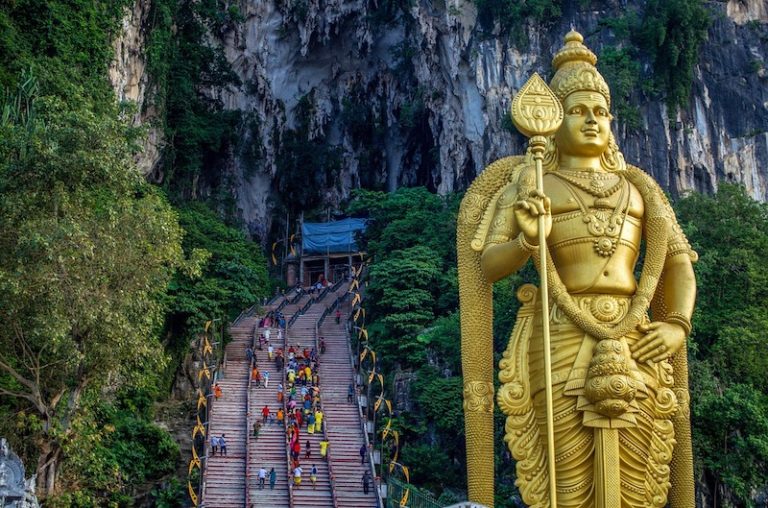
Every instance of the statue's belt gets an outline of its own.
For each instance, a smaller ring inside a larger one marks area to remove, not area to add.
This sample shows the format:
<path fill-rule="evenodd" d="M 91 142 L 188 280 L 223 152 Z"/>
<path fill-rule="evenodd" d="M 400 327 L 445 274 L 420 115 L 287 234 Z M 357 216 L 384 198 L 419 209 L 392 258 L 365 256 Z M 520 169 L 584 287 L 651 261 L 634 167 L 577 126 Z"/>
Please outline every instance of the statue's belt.
<path fill-rule="evenodd" d="M 588 402 L 584 397 L 584 390 L 590 363 L 598 340 L 578 329 L 555 303 L 552 307 L 550 316 L 553 363 L 552 382 L 554 387 L 564 383 L 563 391 L 564 395 L 578 398 L 577 409 L 584 411 L 584 425 L 603 427 L 622 427 L 635 425 L 634 413 L 638 411 L 637 400 L 648 398 L 649 390 L 656 391 L 659 386 L 657 366 L 653 364 L 639 366 L 631 357 L 629 346 L 642 337 L 640 332 L 634 331 L 619 339 L 622 344 L 623 354 L 629 367 L 629 374 L 636 383 L 637 393 L 630 409 L 624 414 L 615 418 L 607 418 L 591 411 Z M 573 295 L 574 300 L 582 311 L 592 314 L 597 320 L 609 324 L 618 323 L 624 318 L 631 303 L 631 297 L 600 295 Z M 545 389 L 544 376 L 531 376 L 531 393 L 534 397 Z M 558 350 L 558 344 L 568 339 L 572 342 L 574 338 L 578 338 L 580 343 L 575 356 L 567 350 Z M 535 357 L 543 358 L 541 341 L 533 340 L 530 344 L 529 354 Z M 558 360 L 565 360 L 569 357 L 574 357 L 574 362 L 558 366 Z M 537 315 L 533 336 L 540 332 L 541 326 Z"/>

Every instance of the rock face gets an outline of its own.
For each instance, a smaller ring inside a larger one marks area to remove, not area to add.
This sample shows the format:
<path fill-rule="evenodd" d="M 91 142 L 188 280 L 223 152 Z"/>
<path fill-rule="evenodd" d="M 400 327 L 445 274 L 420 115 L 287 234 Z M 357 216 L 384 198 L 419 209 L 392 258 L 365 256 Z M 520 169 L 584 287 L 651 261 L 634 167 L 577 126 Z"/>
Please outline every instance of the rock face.
<path fill-rule="evenodd" d="M 586 36 L 586 43 L 599 55 L 602 46 L 616 43 L 611 31 L 598 25 L 598 20 L 619 15 L 630 6 L 625 3 L 597 2 L 603 10 L 585 11 L 582 2 L 562 1 L 563 19 L 545 29 L 526 24 L 527 46 L 512 47 L 506 38 L 482 29 L 474 2 L 465 0 L 414 0 L 396 8 L 397 0 L 284 0 L 247 0 L 239 3 L 245 21 L 221 37 L 214 37 L 243 83 L 241 87 L 204 91 L 222 100 L 226 108 L 241 110 L 252 126 L 243 136 L 243 145 L 258 145 L 260 157 L 256 163 L 237 150 L 215 170 L 227 173 L 245 224 L 258 237 L 269 231 L 285 134 L 301 120 L 309 122 L 309 140 L 319 139 L 338 148 L 342 164 L 331 183 L 311 181 L 327 206 L 335 206 L 359 186 L 391 190 L 404 185 L 424 185 L 442 194 L 463 189 L 493 159 L 523 151 L 524 138 L 509 131 L 505 120 L 512 96 L 535 70 L 549 77 L 551 58 L 572 25 Z M 731 0 L 726 3 L 710 3 L 714 20 L 701 50 L 688 105 L 671 120 L 663 100 L 638 99 L 641 127 L 632 130 L 620 121 L 615 124 L 616 137 L 628 161 L 649 171 L 674 194 L 690 189 L 712 192 L 720 181 L 742 182 L 756 199 L 768 200 L 768 54 L 768 9 L 764 0 Z M 140 34 L 135 31 L 145 11 L 139 0 L 126 25 L 113 75 L 120 94 L 141 102 L 147 93 L 142 64 Z M 157 163 L 159 139 L 149 143 L 143 167 Z M 297 119 L 300 101 L 310 101 L 309 118 Z"/>
<path fill-rule="evenodd" d="M 118 101 L 135 103 L 137 107 L 131 121 L 135 126 L 146 125 L 147 133 L 144 144 L 136 159 L 137 164 L 141 172 L 146 175 L 150 174 L 161 159 L 162 131 L 154 124 L 160 114 L 152 104 L 152 93 L 151 80 L 147 71 L 146 40 L 150 2 L 146 0 L 137 0 L 131 10 L 126 12 L 119 35 L 113 42 L 114 59 L 109 70 L 109 79 L 116 93 Z"/>

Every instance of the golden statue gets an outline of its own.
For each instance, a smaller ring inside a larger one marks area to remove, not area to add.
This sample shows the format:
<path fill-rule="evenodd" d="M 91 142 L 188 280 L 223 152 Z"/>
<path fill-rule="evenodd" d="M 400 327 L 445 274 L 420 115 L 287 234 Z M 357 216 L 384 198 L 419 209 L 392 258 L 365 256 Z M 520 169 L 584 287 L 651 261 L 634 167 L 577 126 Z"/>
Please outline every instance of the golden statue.
<path fill-rule="evenodd" d="M 552 62 L 556 72 L 549 86 L 535 74 L 517 95 L 512 105 L 513 121 L 530 139 L 527 155 L 502 159 L 490 164 L 471 186 L 461 204 L 458 227 L 458 246 L 469 500 L 490 506 L 494 504 L 492 321 L 492 283 L 522 268 L 531 257 L 541 276 L 540 288 L 525 284 L 517 292 L 522 305 L 500 366 L 498 404 L 506 416 L 505 440 L 517 462 L 517 485 L 525 503 L 533 507 L 633 508 L 652 507 L 694 508 L 686 346 L 696 293 L 692 264 L 698 258 L 688 243 L 662 190 L 649 175 L 625 162 L 611 132 L 610 91 L 595 67 L 597 57 L 583 45 L 583 36 L 571 30 Z M 643 244 L 644 254 L 639 279 L 634 276 Z"/>

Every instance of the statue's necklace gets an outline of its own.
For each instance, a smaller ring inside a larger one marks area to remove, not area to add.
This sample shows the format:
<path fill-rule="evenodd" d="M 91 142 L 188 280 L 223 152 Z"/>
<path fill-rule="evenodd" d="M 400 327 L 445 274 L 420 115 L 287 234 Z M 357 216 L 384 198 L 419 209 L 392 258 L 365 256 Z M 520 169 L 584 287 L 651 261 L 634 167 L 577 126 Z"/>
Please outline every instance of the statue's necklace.
<path fill-rule="evenodd" d="M 604 181 L 614 177 L 614 175 L 600 174 L 594 171 L 578 171 L 558 170 L 551 173 L 597 198 L 606 198 L 611 196 L 619 190 L 623 185 L 624 181 L 620 175 L 615 184 L 607 188 Z M 587 178 L 591 179 L 588 185 L 579 180 Z"/>
<path fill-rule="evenodd" d="M 629 186 L 625 178 L 619 174 L 617 184 L 613 185 L 611 193 L 606 196 L 605 192 L 597 194 L 586 189 L 557 172 L 552 173 L 577 187 L 596 197 L 593 207 L 588 207 L 582 198 L 571 186 L 566 186 L 578 203 L 589 233 L 594 237 L 593 246 L 596 253 L 603 257 L 610 257 L 615 251 L 618 245 L 621 232 L 627 215 L 630 195 Z M 620 187 L 622 192 L 612 210 L 607 205 L 607 197 L 616 192 Z"/>
<path fill-rule="evenodd" d="M 579 328 L 598 339 L 617 339 L 636 329 L 647 311 L 656 290 L 664 267 L 667 254 L 667 243 L 672 213 L 657 185 L 650 177 L 637 168 L 629 167 L 625 173 L 626 179 L 636 187 L 640 194 L 646 207 L 645 226 L 647 241 L 642 271 L 638 282 L 638 286 L 626 315 L 619 323 L 609 326 L 599 322 L 590 314 L 582 311 L 572 298 L 560 277 L 549 250 L 544 260 L 539 257 L 537 249 L 532 253 L 537 269 L 541 270 L 541 263 L 547 263 L 547 276 L 552 299 Z"/>

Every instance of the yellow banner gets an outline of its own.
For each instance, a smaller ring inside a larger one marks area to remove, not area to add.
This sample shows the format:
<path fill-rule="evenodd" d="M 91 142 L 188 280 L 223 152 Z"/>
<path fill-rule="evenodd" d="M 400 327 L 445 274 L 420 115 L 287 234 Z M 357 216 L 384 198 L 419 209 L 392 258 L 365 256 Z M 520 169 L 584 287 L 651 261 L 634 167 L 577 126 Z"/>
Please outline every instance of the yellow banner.
<path fill-rule="evenodd" d="M 356 323 L 361 313 L 362 308 L 358 308 L 355 313 L 353 317 L 353 319 Z"/>
<path fill-rule="evenodd" d="M 374 412 L 378 411 L 379 408 L 381 404 L 382 400 L 381 398 L 378 398 L 375 403 L 374 408 Z"/>
<path fill-rule="evenodd" d="M 368 382 L 369 385 L 373 380 L 375 375 L 375 370 L 372 370 L 369 375 Z"/>
<path fill-rule="evenodd" d="M 350 285 L 350 292 L 359 287 L 359 280 L 355 278 Z"/>
<path fill-rule="evenodd" d="M 352 300 L 351 305 L 353 306 L 360 302 L 361 300 L 360 294 L 359 293 L 355 293 Z"/>
<path fill-rule="evenodd" d="M 190 461 L 188 470 L 188 474 L 192 475 L 191 474 L 194 467 L 199 468 L 201 467 L 201 462 L 194 446 L 194 444 L 192 448 L 193 455 L 192 459 Z"/>
<path fill-rule="evenodd" d="M 409 470 L 407 466 L 401 465 L 402 470 L 405 476 L 408 483 L 410 483 L 410 481 Z"/>
<path fill-rule="evenodd" d="M 195 507 L 198 506 L 198 497 L 193 488 L 191 482 L 188 482 L 188 491 L 192 502 Z"/>
<path fill-rule="evenodd" d="M 405 492 L 404 492 L 403 496 L 400 501 L 400 506 L 401 508 L 406 506 L 409 495 L 409 488 L 406 488 Z"/>
<path fill-rule="evenodd" d="M 198 389 L 198 394 L 197 407 L 198 411 L 199 411 L 201 407 L 207 406 L 207 402 L 206 398 L 200 389 Z"/>
<path fill-rule="evenodd" d="M 367 347 L 362 351 L 360 358 L 360 362 L 362 363 L 362 362 L 366 356 L 368 352 L 369 351 Z"/>
<path fill-rule="evenodd" d="M 361 327 L 359 333 L 359 339 L 363 339 L 363 337 L 365 341 L 368 341 L 368 334 L 367 330 L 363 327 Z"/>
<path fill-rule="evenodd" d="M 390 416 L 392 415 L 392 405 L 390 400 L 386 399 L 385 398 L 385 403 L 388 409 Z"/>
<path fill-rule="evenodd" d="M 206 333 L 208 331 L 212 323 L 212 321 L 210 320 L 208 321 L 206 321 L 204 329 Z"/>
<path fill-rule="evenodd" d="M 192 436 L 193 440 L 196 436 L 199 432 L 204 438 L 206 433 L 205 428 L 200 419 L 199 414 L 197 417 L 197 423 L 193 429 Z"/>
<path fill-rule="evenodd" d="M 203 354 L 212 354 L 213 350 L 207 336 L 205 338 L 204 336 L 204 341 Z"/>
<path fill-rule="evenodd" d="M 203 376 L 210 380 L 211 378 L 211 374 L 209 369 L 205 362 L 204 360 L 202 368 L 198 374 L 199 380 L 202 380 Z"/>
<path fill-rule="evenodd" d="M 388 421 L 386 427 L 383 429 L 382 434 L 382 441 L 386 440 L 387 437 L 389 433 L 391 427 L 392 419 L 388 417 Z"/>

